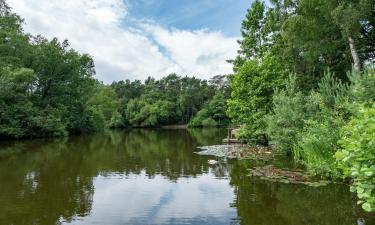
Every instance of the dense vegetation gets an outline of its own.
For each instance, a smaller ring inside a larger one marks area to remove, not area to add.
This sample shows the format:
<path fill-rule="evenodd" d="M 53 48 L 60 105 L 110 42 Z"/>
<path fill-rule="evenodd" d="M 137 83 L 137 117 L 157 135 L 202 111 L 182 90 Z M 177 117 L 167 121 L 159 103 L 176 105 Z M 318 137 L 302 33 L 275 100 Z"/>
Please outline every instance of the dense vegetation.
<path fill-rule="evenodd" d="M 143 83 L 139 81 L 124 81 L 116 82 L 109 86 L 103 84 L 92 77 L 95 73 L 94 62 L 88 54 L 81 54 L 70 48 L 68 41 L 60 42 L 56 39 L 48 40 L 40 36 L 35 37 L 25 33 L 22 28 L 23 20 L 17 15 L 13 13 L 4 1 L 0 0 L 0 138 L 16 138 L 58 136 L 62 136 L 70 134 L 96 131 L 111 127 L 146 126 L 158 126 L 168 124 L 188 124 L 193 117 L 199 112 L 199 117 L 193 121 L 192 126 L 221 125 L 228 123 L 226 114 L 226 98 L 229 94 L 227 76 L 215 76 L 209 81 L 186 77 L 180 77 L 173 74 L 159 80 L 149 78 Z"/>
<path fill-rule="evenodd" d="M 236 59 L 232 60 L 235 73 L 231 80 L 232 93 L 228 103 L 228 115 L 236 123 L 242 126 L 239 136 L 253 143 L 273 143 L 279 150 L 291 155 L 312 173 L 332 178 L 349 177 L 353 179 L 351 191 L 356 191 L 360 199 L 359 203 L 367 211 L 375 211 L 375 178 L 374 137 L 375 77 L 374 63 L 375 51 L 375 2 L 368 0 L 342 1 L 307 0 L 291 1 L 271 0 L 269 6 L 258 0 L 252 4 L 242 24 L 242 38 L 239 42 L 240 50 Z"/>
<path fill-rule="evenodd" d="M 130 126 L 135 127 L 149 127 L 174 124 L 187 124 L 191 121 L 190 125 L 195 127 L 224 125 L 229 122 L 226 113 L 226 100 L 229 92 L 227 76 L 221 75 L 215 76 L 208 81 L 198 79 L 194 77 L 180 77 L 175 74 L 171 74 L 159 80 L 149 78 L 143 83 L 138 80 L 132 81 L 127 80 L 112 83 L 111 86 L 116 93 L 120 105 L 119 109 L 120 117 L 117 126 L 124 127 Z M 191 118 L 197 115 L 194 119 Z"/>
<path fill-rule="evenodd" d="M 48 136 L 61 136 L 70 133 L 78 133 L 99 130 L 111 124 L 112 118 L 116 116 L 116 110 L 117 104 L 113 90 L 109 89 L 92 77 L 95 73 L 93 59 L 88 55 L 79 53 L 70 48 L 67 41 L 60 42 L 56 39 L 48 40 L 40 36 L 34 37 L 23 32 L 22 27 L 23 20 L 18 16 L 12 13 L 4 1 L 0 1 L 0 107 L 0 137 L 7 138 L 39 137 Z"/>

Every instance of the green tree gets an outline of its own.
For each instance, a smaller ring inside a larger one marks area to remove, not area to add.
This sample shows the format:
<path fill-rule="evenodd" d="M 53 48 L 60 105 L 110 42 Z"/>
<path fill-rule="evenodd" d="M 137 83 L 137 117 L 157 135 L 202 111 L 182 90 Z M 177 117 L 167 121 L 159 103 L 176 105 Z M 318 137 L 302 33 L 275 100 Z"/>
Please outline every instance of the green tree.
<path fill-rule="evenodd" d="M 336 23 L 340 28 L 342 32 L 343 37 L 347 39 L 351 54 L 354 65 L 354 69 L 359 72 L 364 61 L 369 59 L 368 53 L 373 54 L 374 52 L 374 47 L 369 48 L 362 44 L 367 42 L 366 39 L 369 39 L 369 34 L 373 36 L 371 37 L 372 41 L 374 37 L 374 19 L 373 17 L 375 13 L 375 2 L 370 0 L 357 0 L 355 1 L 338 1 L 336 8 L 334 8 L 331 14 L 334 19 Z"/>
<path fill-rule="evenodd" d="M 247 13 L 241 25 L 241 30 L 242 40 L 239 40 L 238 42 L 240 46 L 239 54 L 236 59 L 231 61 L 234 65 L 234 70 L 236 71 L 242 66 L 245 61 L 250 60 L 256 58 L 261 59 L 266 52 L 267 42 L 266 38 L 268 33 L 265 25 L 266 23 L 266 8 L 265 3 L 260 1 L 261 0 L 257 0 L 252 3 L 251 7 L 247 11 Z"/>
<path fill-rule="evenodd" d="M 228 101 L 228 108 L 227 113 L 234 123 L 244 125 L 242 132 L 242 136 L 263 141 L 267 141 L 265 117 L 271 110 L 272 106 L 272 98 L 275 88 L 281 88 L 287 75 L 287 71 L 282 64 L 279 63 L 277 58 L 269 56 L 266 56 L 263 62 L 259 62 L 256 60 L 247 61 L 232 78 L 231 83 L 231 89 L 232 91 L 230 99 Z"/>
<path fill-rule="evenodd" d="M 95 93 L 88 101 L 88 106 L 93 116 L 97 117 L 94 121 L 96 130 L 100 130 L 106 127 L 114 127 L 121 126 L 121 119 L 118 110 L 119 107 L 118 104 L 117 96 L 114 90 L 111 87 L 100 84 L 96 88 Z"/>
<path fill-rule="evenodd" d="M 195 127 L 216 126 L 222 126 L 227 125 L 230 123 L 229 119 L 226 114 L 227 107 L 226 103 L 226 99 L 223 93 L 218 91 L 213 98 L 206 103 L 201 110 L 197 113 L 195 117 L 193 117 L 189 124 L 189 126 Z"/>

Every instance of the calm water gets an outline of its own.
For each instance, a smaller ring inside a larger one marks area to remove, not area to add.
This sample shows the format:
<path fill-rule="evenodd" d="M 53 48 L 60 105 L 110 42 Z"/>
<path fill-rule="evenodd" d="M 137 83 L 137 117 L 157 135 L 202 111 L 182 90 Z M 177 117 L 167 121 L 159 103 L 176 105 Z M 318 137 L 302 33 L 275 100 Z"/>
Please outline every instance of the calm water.
<path fill-rule="evenodd" d="M 100 224 L 107 225 L 130 224 L 210 224 L 215 225 L 228 224 L 269 225 L 316 225 L 375 224 L 375 214 L 364 214 L 356 205 L 356 197 L 349 193 L 347 185 L 331 185 L 326 187 L 314 188 L 298 185 L 272 183 L 248 176 L 247 168 L 254 166 L 256 162 L 244 161 L 230 161 L 213 166 L 207 165 L 207 160 L 215 157 L 200 156 L 193 153 L 199 145 L 218 144 L 226 134 L 225 130 L 135 130 L 133 131 L 119 131 L 89 136 L 78 136 L 65 139 L 23 141 L 15 143 L 0 142 L 0 225 L 67 224 Z M 272 162 L 277 165 L 282 162 Z"/>

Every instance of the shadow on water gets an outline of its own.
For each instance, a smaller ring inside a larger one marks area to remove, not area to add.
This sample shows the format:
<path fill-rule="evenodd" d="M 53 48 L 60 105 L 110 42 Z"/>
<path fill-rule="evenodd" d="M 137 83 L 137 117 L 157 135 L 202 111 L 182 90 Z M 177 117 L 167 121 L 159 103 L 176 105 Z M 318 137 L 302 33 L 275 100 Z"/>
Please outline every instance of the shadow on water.
<path fill-rule="evenodd" d="M 64 139 L 23 141 L 19 142 L 0 142 L 0 224 L 103 224 L 225 224 L 276 225 L 325 224 L 330 225 L 355 224 L 359 221 L 364 221 L 366 225 L 375 224 L 374 215 L 363 213 L 356 205 L 356 198 L 348 192 L 348 187 L 344 185 L 330 185 L 326 187 L 314 188 L 303 186 L 265 182 L 255 177 L 248 177 L 248 170 L 255 162 L 230 160 L 215 166 L 209 166 L 206 160 L 213 157 L 194 155 L 197 146 L 218 144 L 226 134 L 224 129 L 196 130 L 168 130 L 164 129 L 146 130 L 141 129 L 130 131 L 115 131 L 102 134 L 75 136 Z"/>

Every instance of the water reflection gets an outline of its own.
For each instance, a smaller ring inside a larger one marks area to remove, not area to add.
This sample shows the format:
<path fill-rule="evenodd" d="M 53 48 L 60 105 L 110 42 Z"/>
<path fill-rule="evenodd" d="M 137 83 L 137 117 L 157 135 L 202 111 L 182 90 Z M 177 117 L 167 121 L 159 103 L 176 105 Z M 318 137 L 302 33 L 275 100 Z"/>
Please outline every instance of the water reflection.
<path fill-rule="evenodd" d="M 207 174 L 199 176 L 194 179 L 183 177 L 175 182 L 171 182 L 161 175 L 155 175 L 151 181 L 144 172 L 138 175 L 130 175 L 125 178 L 121 176 L 113 176 L 109 179 L 105 177 L 100 176 L 94 179 L 94 183 L 96 190 L 94 200 L 95 203 L 91 215 L 88 219 L 77 222 L 74 224 L 180 224 L 184 223 L 199 224 L 228 224 L 228 218 L 235 217 L 237 212 L 232 208 L 228 207 L 233 198 L 233 192 L 229 189 L 227 180 L 214 180 L 214 176 Z"/>
<path fill-rule="evenodd" d="M 133 131 L 118 131 L 88 136 L 78 136 L 65 139 L 24 141 L 16 143 L 0 143 L 0 224 L 28 225 L 33 224 L 246 224 L 253 225 L 260 224 L 269 225 L 330 224 L 334 225 L 355 224 L 360 221 L 367 225 L 375 224 L 374 216 L 362 213 L 355 204 L 355 198 L 349 193 L 346 186 L 334 185 L 322 188 L 313 188 L 297 185 L 271 183 L 247 176 L 247 170 L 253 163 L 232 161 L 209 167 L 207 161 L 210 157 L 200 156 L 193 153 L 199 145 L 218 144 L 226 134 L 226 130 L 135 130 Z"/>

